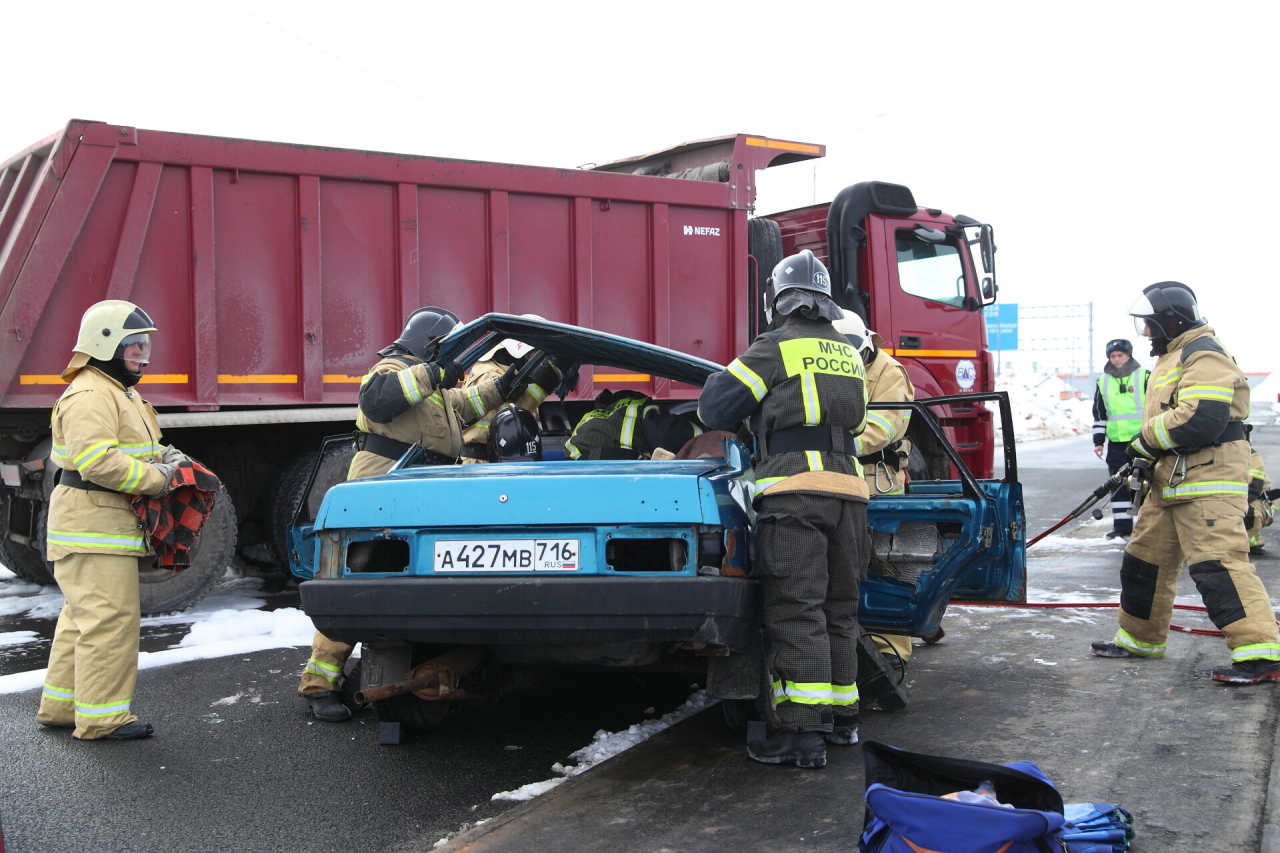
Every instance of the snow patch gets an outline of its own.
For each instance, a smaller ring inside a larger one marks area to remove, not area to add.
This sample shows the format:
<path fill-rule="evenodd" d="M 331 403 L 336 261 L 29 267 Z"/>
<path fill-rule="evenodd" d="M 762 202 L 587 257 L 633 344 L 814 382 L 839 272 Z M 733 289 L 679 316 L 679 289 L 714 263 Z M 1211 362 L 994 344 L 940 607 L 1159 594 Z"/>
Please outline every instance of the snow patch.
<path fill-rule="evenodd" d="M 0 632 L 0 647 L 6 646 L 19 645 L 34 641 L 39 640 L 39 634 L 34 631 L 14 631 L 12 632 Z"/>
<path fill-rule="evenodd" d="M 1092 395 L 1085 399 L 1061 399 L 1061 393 L 1067 390 L 1066 384 L 1055 375 L 1045 376 L 1006 370 L 996 380 L 995 387 L 997 391 L 1008 392 L 1012 409 L 1015 440 L 1020 443 L 1078 435 L 1092 432 Z M 999 420 L 997 415 L 997 446 L 1000 442 Z M 988 403 L 994 412 L 999 412 L 994 404 Z"/>
<path fill-rule="evenodd" d="M 552 767 L 552 771 L 562 777 L 529 784 L 515 790 L 496 793 L 491 797 L 492 801 L 524 802 L 551 790 L 570 778 L 579 775 L 594 766 L 648 739 L 657 733 L 703 710 L 718 701 L 707 696 L 705 689 L 699 689 L 679 708 L 657 719 L 635 724 L 620 732 L 607 732 L 600 730 L 594 735 L 592 743 L 573 752 L 569 757 L 579 763 L 567 766 L 557 762 Z"/>

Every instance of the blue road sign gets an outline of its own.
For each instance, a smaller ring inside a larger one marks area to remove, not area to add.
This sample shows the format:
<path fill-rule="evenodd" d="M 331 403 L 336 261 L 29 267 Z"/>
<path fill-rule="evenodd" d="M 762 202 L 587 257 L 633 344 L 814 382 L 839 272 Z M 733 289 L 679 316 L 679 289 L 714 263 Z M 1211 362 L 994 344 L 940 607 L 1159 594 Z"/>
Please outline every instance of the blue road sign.
<path fill-rule="evenodd" d="M 984 315 L 986 320 L 988 340 L 988 349 L 993 350 L 1006 351 L 1018 349 L 1018 305 L 1014 303 L 996 303 L 984 307 Z"/>

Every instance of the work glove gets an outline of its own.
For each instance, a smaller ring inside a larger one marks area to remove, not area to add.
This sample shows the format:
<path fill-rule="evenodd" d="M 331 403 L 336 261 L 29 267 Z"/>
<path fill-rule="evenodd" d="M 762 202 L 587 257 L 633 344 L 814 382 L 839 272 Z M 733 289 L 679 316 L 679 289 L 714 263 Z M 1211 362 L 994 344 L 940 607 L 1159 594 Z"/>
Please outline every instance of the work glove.
<path fill-rule="evenodd" d="M 189 457 L 173 446 L 166 446 L 162 448 L 162 461 L 163 463 L 175 466 L 182 462 L 187 462 L 191 461 Z"/>
<path fill-rule="evenodd" d="M 512 365 L 500 376 L 495 379 L 495 384 L 500 396 L 503 401 L 507 401 L 514 395 L 515 389 L 515 382 L 518 369 L 515 365 Z"/>
<path fill-rule="evenodd" d="M 164 496 L 169 494 L 174 490 L 171 484 L 177 464 L 161 462 L 162 463 L 152 463 L 157 470 L 164 476 L 165 480 L 163 487 L 155 496 Z"/>
<path fill-rule="evenodd" d="M 542 393 L 534 395 L 543 398 L 552 392 L 559 384 L 565 374 L 553 358 L 545 361 L 535 369 L 526 382 L 525 386 L 537 386 Z M 519 391 L 524 391 L 522 387 Z"/>
<path fill-rule="evenodd" d="M 452 362 L 443 366 L 436 363 L 431 363 L 428 367 L 430 373 L 433 377 L 437 377 L 436 387 L 442 389 L 449 389 L 455 387 L 462 375 L 462 368 Z"/>
<path fill-rule="evenodd" d="M 1140 434 L 1132 440 L 1125 450 L 1126 457 L 1130 460 L 1136 460 L 1140 459 L 1153 460 L 1162 452 L 1159 448 L 1153 448 L 1144 440 L 1141 434 Z"/>

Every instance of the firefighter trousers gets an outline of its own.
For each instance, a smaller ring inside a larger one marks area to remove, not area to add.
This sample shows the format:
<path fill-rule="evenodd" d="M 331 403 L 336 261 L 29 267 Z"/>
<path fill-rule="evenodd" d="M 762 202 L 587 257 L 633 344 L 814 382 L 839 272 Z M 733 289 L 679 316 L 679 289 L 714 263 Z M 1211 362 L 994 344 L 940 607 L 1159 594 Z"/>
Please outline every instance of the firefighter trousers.
<path fill-rule="evenodd" d="M 1153 493 L 1142 506 L 1122 562 L 1119 625 L 1115 642 L 1133 653 L 1150 657 L 1164 656 L 1180 570 L 1185 559 L 1212 623 L 1224 633 L 1234 661 L 1257 659 L 1280 660 L 1275 617 L 1267 592 L 1248 560 L 1248 539 L 1244 526 L 1246 496 L 1234 495 L 1178 502 L 1166 501 Z"/>
<path fill-rule="evenodd" d="M 310 659 L 302 675 L 298 692 L 304 695 L 337 690 L 342 678 L 343 669 L 353 649 L 352 645 L 329 639 L 317 630 L 313 637 Z"/>
<path fill-rule="evenodd" d="M 859 587 L 870 553 L 865 503 L 818 493 L 784 493 L 762 497 L 756 521 L 756 572 L 761 588 L 763 622 L 771 644 L 770 665 L 773 703 L 783 727 L 830 731 L 832 713 L 851 712 L 857 708 L 857 660 Z"/>
<path fill-rule="evenodd" d="M 129 556 L 73 553 L 54 562 L 54 574 L 65 599 L 55 630 L 37 721 L 50 726 L 74 726 L 73 738 L 98 739 L 139 718 L 131 710 L 138 665 L 140 611 L 138 558 Z"/>

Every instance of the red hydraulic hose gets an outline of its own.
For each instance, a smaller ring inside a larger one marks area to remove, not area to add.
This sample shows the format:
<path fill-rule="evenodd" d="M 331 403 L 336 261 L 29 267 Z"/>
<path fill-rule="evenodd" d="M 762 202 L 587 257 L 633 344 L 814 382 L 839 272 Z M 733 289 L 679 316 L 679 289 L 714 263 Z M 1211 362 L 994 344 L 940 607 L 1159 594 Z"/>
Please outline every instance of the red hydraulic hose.
<path fill-rule="evenodd" d="M 1120 606 L 1117 602 L 1107 603 L 1090 602 L 1074 603 L 1017 603 L 966 601 L 950 601 L 949 605 L 962 606 L 975 606 L 1025 608 L 1066 608 L 1071 609 L 1094 608 L 1115 608 Z M 1223 632 L 1215 629 L 1208 629 L 1190 628 L 1170 623 L 1169 629 L 1202 636 L 1223 636 Z M 1201 612 L 1207 612 L 1207 607 L 1200 605 L 1173 604 L 1173 609 Z"/>

